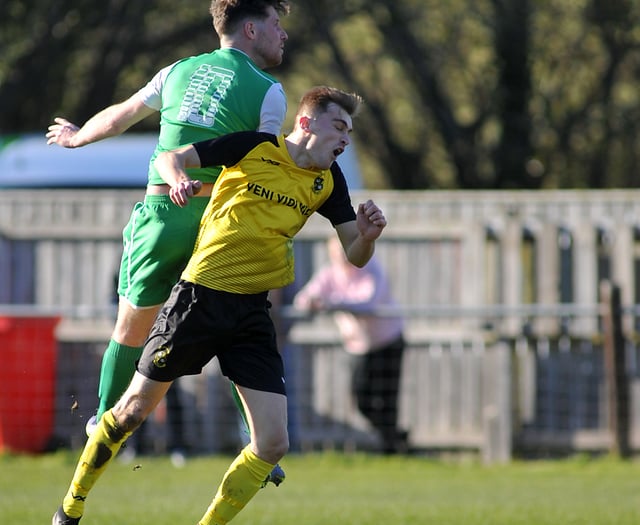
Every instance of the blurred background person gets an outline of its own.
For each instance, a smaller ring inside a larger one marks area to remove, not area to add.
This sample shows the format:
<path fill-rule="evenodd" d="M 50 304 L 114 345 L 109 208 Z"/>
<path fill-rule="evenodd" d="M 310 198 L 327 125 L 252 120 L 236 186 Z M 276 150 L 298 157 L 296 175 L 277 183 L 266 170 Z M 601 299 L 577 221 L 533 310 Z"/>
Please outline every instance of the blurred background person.
<path fill-rule="evenodd" d="M 293 303 L 296 308 L 305 311 L 331 311 L 340 333 L 344 347 L 351 357 L 352 391 L 359 410 L 379 434 L 382 442 L 382 452 L 389 454 L 407 451 L 407 432 L 398 428 L 398 396 L 403 355 L 405 346 L 403 333 L 404 323 L 401 315 L 376 315 L 376 309 L 384 308 L 392 311 L 396 304 L 392 296 L 387 278 L 380 264 L 374 256 L 362 269 L 348 263 L 338 238 L 331 238 L 328 242 L 329 263 L 318 270 L 295 296 Z"/>

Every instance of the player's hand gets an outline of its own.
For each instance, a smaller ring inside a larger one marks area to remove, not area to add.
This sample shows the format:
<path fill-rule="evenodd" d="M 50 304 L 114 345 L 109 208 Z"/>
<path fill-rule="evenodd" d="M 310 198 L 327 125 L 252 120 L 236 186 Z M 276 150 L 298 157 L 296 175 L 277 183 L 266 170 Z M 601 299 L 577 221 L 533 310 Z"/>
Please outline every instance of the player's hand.
<path fill-rule="evenodd" d="M 54 120 L 55 124 L 50 125 L 48 128 L 48 132 L 46 135 L 48 145 L 56 143 L 60 146 L 68 148 L 72 148 L 76 147 L 73 142 L 73 139 L 80 128 L 76 125 L 65 119 L 57 116 Z"/>
<path fill-rule="evenodd" d="M 378 238 L 387 224 L 386 218 L 380 209 L 372 200 L 369 200 L 364 203 L 358 205 L 356 220 L 358 229 L 363 238 L 369 241 L 373 241 Z"/>
<path fill-rule="evenodd" d="M 202 182 L 198 180 L 185 179 L 187 180 L 182 180 L 170 188 L 169 195 L 172 202 L 180 207 L 184 207 L 187 205 L 190 198 L 198 194 L 202 188 Z"/>

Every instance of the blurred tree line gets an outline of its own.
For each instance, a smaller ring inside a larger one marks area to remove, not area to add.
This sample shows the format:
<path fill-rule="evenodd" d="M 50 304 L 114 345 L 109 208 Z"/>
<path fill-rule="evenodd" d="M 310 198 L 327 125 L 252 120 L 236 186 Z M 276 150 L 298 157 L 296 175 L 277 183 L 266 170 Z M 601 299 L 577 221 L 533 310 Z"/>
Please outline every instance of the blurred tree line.
<path fill-rule="evenodd" d="M 282 81 L 289 96 L 290 119 L 301 94 L 313 84 L 329 84 L 360 93 L 367 103 L 355 126 L 354 141 L 367 186 L 375 188 L 421 189 L 583 188 L 638 187 L 640 152 L 640 1 L 631 0 L 292 0 L 292 14 L 283 21 L 289 36 L 284 64 L 271 71 Z M 102 0 L 1 0 L 0 11 L 0 133 L 43 132 L 54 116 L 63 116 L 80 124 L 103 107 L 128 97 L 159 69 L 179 58 L 211 50 L 218 44 L 208 13 L 209 0 Z M 134 130 L 156 130 L 158 121 L 150 118 Z"/>

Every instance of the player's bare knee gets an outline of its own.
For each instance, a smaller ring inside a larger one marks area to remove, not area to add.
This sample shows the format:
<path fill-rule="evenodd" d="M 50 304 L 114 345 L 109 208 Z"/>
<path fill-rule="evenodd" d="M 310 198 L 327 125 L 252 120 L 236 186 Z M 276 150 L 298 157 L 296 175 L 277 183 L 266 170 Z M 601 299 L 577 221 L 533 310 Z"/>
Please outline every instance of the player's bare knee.
<path fill-rule="evenodd" d="M 276 463 L 282 459 L 289 449 L 289 443 L 288 436 L 285 434 L 280 436 L 275 436 L 271 439 L 261 440 L 255 443 L 257 450 L 257 455 L 267 462 Z"/>
<path fill-rule="evenodd" d="M 127 432 L 131 432 L 138 428 L 144 420 L 145 416 L 141 406 L 135 397 L 125 399 L 121 399 L 114 407 L 112 411 L 115 419 L 120 428 Z"/>
<path fill-rule="evenodd" d="M 278 460 L 282 458 L 289 450 L 289 441 L 287 436 L 285 436 L 279 443 L 275 450 L 275 454 L 279 456 Z"/>

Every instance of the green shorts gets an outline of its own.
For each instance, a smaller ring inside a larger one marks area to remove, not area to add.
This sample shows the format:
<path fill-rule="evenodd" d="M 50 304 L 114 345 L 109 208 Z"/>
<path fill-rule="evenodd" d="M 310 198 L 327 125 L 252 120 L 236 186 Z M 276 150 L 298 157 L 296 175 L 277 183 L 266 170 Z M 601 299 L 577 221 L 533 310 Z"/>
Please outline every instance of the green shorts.
<path fill-rule="evenodd" d="M 187 207 L 181 208 L 171 202 L 169 195 L 152 196 L 146 195 L 144 202 L 136 203 L 129 220 L 123 231 L 123 253 L 120 266 L 118 288 L 118 295 L 137 307 L 147 307 L 164 303 L 169 296 L 173 286 L 178 280 L 192 253 L 202 215 L 210 197 L 198 197 L 191 199 Z"/>

